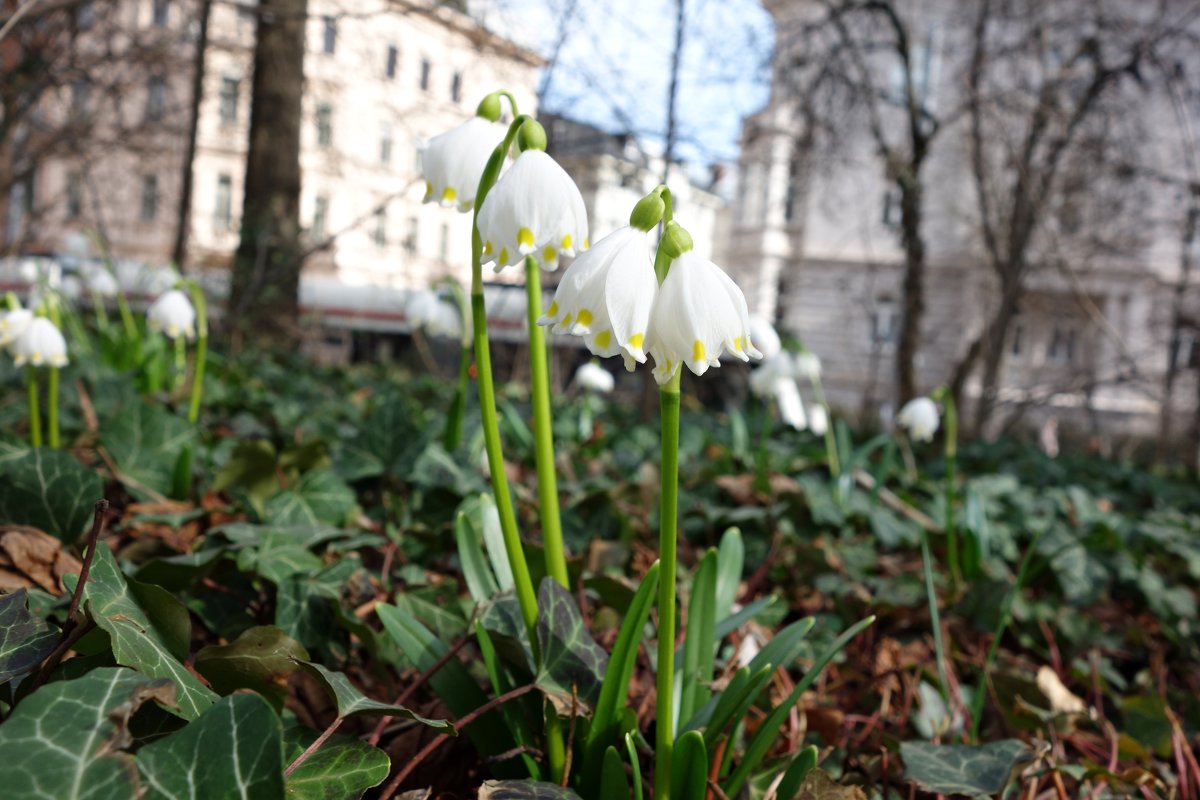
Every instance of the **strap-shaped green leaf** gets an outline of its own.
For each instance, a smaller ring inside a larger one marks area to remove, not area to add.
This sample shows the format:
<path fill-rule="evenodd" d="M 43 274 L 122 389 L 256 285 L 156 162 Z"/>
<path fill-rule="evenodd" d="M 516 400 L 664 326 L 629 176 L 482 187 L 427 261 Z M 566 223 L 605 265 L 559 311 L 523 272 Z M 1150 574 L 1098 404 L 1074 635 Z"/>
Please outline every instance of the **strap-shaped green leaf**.
<path fill-rule="evenodd" d="M 744 566 L 745 548 L 740 530 L 736 527 L 730 527 L 723 535 L 719 544 L 716 595 L 716 619 L 723 619 L 730 615 L 742 577 Z"/>
<path fill-rule="evenodd" d="M 498 589 L 495 579 L 482 548 L 477 534 L 466 514 L 460 511 L 456 517 L 454 526 L 456 543 L 460 561 L 469 592 L 477 604 L 485 603 L 497 593 Z"/>
<path fill-rule="evenodd" d="M 678 719 L 685 721 L 691 718 L 695 710 L 705 704 L 711 695 L 710 685 L 712 680 L 716 643 L 714 634 L 715 624 L 718 558 L 716 550 L 710 549 L 705 555 L 696 571 L 689 602 L 686 628 L 680 670 L 676 677 L 680 690 L 680 698 L 678 706 Z"/>
<path fill-rule="evenodd" d="M 603 765 L 599 793 L 600 800 L 630 800 L 630 789 L 622 760 L 616 748 L 610 745 L 605 750 L 603 758 Z"/>
<path fill-rule="evenodd" d="M 815 745 L 810 745 L 799 751 L 787 768 L 776 790 L 776 800 L 794 800 L 806 775 L 816 766 L 819 755 Z"/>
<path fill-rule="evenodd" d="M 677 738 L 671 760 L 671 796 L 673 800 L 704 800 L 707 792 L 708 758 L 703 736 L 697 731 L 690 731 Z"/>

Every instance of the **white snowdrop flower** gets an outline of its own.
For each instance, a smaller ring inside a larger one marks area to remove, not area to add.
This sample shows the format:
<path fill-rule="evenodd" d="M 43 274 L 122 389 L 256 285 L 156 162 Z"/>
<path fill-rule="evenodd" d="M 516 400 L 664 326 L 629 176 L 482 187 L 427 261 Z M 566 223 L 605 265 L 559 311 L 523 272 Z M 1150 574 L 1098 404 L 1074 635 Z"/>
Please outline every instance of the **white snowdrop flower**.
<path fill-rule="evenodd" d="M 565 271 L 550 306 L 538 321 L 539 325 L 553 325 L 553 331 L 584 337 L 589 351 L 601 358 L 622 354 L 627 369 L 632 370 L 635 363 L 646 362 L 645 341 L 652 306 L 659 286 L 650 257 L 647 232 L 626 225 L 605 237 L 592 248 L 578 257 Z"/>
<path fill-rule="evenodd" d="M 600 365 L 593 362 L 589 362 L 580 366 L 575 375 L 575 382 L 585 390 L 598 393 L 611 393 L 615 386 L 614 376 Z"/>
<path fill-rule="evenodd" d="M 102 297 L 112 297 L 117 295 L 119 288 L 116 279 L 110 271 L 99 266 L 87 273 L 85 277 L 85 281 L 88 289 Z"/>
<path fill-rule="evenodd" d="M 27 329 L 34 318 L 33 312 L 25 308 L 0 312 L 0 346 L 11 346 Z"/>
<path fill-rule="evenodd" d="M 897 424 L 906 430 L 911 438 L 916 441 L 931 441 L 939 426 L 939 414 L 936 404 L 927 397 L 920 397 L 912 399 L 901 409 L 896 418 Z"/>
<path fill-rule="evenodd" d="M 152 330 L 163 332 L 173 340 L 185 335 L 189 339 L 195 336 L 194 326 L 196 314 L 192 304 L 186 294 L 179 290 L 173 289 L 162 293 L 147 310 L 148 327 Z"/>
<path fill-rule="evenodd" d="M 775 398 L 781 419 L 787 424 L 798 431 L 804 430 L 808 424 L 805 410 L 798 385 L 794 378 L 778 378 L 775 382 Z"/>
<path fill-rule="evenodd" d="M 719 366 L 719 359 L 724 351 L 744 361 L 762 356 L 751 341 L 747 303 L 741 289 L 715 264 L 689 250 L 678 257 L 670 268 L 654 300 L 647 349 L 655 361 L 654 376 L 659 385 L 665 384 L 684 363 L 696 375 L 702 375 L 711 366 Z"/>
<path fill-rule="evenodd" d="M 84 288 L 82 282 L 78 276 L 74 275 L 68 275 L 63 278 L 60 290 L 62 296 L 68 300 L 74 302 L 79 300 L 83 293 Z"/>
<path fill-rule="evenodd" d="M 484 246 L 483 263 L 494 263 L 497 271 L 532 255 L 540 259 L 543 267 L 549 270 L 557 269 L 559 256 L 572 256 L 588 247 L 587 214 L 579 189 L 562 167 L 543 151 L 531 149 L 522 153 L 486 196 L 478 213 L 478 226 Z"/>
<path fill-rule="evenodd" d="M 752 314 L 749 318 L 749 327 L 751 339 L 762 354 L 763 361 L 770 361 L 782 352 L 782 342 L 778 333 L 772 324 L 760 315 Z"/>
<path fill-rule="evenodd" d="M 412 327 L 423 331 L 429 335 L 443 337 L 459 337 L 463 329 L 459 311 L 456 306 L 441 297 L 435 291 L 423 290 L 414 293 L 406 306 L 405 313 Z"/>
<path fill-rule="evenodd" d="M 68 364 L 67 347 L 64 337 L 51 320 L 43 317 L 35 317 L 11 346 L 14 363 L 18 366 L 24 365 L 62 367 Z"/>
<path fill-rule="evenodd" d="M 426 181 L 425 203 L 437 202 L 444 207 L 455 207 L 463 213 L 473 208 L 477 189 L 488 160 L 505 135 L 504 127 L 479 116 L 475 116 L 462 124 L 429 140 L 421 149 L 422 171 Z"/>
<path fill-rule="evenodd" d="M 826 432 L 828 428 L 828 415 L 824 406 L 820 404 L 814 404 L 809 415 L 808 426 L 812 433 L 818 436 L 823 436 Z"/>
<path fill-rule="evenodd" d="M 819 380 L 821 371 L 821 363 L 819 357 L 809 351 L 805 350 L 795 355 L 794 360 L 795 371 L 798 376 L 805 377 L 811 382 L 815 383 Z"/>

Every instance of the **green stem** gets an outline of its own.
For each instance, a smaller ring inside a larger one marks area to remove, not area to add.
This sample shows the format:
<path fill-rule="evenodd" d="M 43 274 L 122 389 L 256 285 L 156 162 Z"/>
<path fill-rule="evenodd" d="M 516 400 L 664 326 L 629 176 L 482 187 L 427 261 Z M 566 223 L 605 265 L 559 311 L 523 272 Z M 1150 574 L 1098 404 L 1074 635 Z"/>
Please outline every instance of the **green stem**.
<path fill-rule="evenodd" d="M 127 298 L 124 292 L 118 291 L 117 298 L 118 308 L 127 337 L 131 340 L 137 342 L 140 338 L 137 325 L 129 306 Z"/>
<path fill-rule="evenodd" d="M 455 396 L 448 416 L 443 434 L 443 445 L 447 452 L 453 452 L 460 444 L 463 434 L 466 403 L 469 386 L 472 338 L 469 328 L 469 322 L 471 318 L 471 311 L 468 300 L 460 285 L 455 281 L 449 279 L 447 283 L 459 307 L 462 324 L 462 334 L 460 342 L 459 365 Z"/>
<path fill-rule="evenodd" d="M 959 539 L 956 528 L 955 511 L 957 476 L 957 415 L 953 399 L 947 391 L 944 402 L 945 446 L 945 529 L 947 545 L 947 556 L 952 592 L 956 591 L 961 579 L 959 548 Z"/>
<path fill-rule="evenodd" d="M 949 701 L 949 683 L 946 668 L 945 651 L 934 583 L 933 568 L 927 530 L 921 529 L 921 545 L 923 564 L 923 571 L 928 605 L 935 646 L 935 654 L 941 694 L 944 700 Z"/>
<path fill-rule="evenodd" d="M 104 299 L 99 292 L 93 290 L 91 293 L 93 306 L 98 330 L 103 334 L 107 333 L 109 325 L 108 317 Z"/>
<path fill-rule="evenodd" d="M 48 373 L 47 394 L 47 413 L 48 445 L 53 449 L 60 449 L 60 438 L 58 409 L 60 378 L 60 371 L 58 367 L 51 366 Z M 58 295 L 53 295 L 48 304 L 48 317 L 57 328 L 62 329 L 62 318 L 58 304 Z"/>
<path fill-rule="evenodd" d="M 173 384 L 172 393 L 178 390 L 183 384 L 186 378 L 186 338 L 181 335 L 173 340 L 174 357 L 175 365 L 175 374 L 173 380 Z"/>
<path fill-rule="evenodd" d="M 189 423 L 195 425 L 198 421 L 201 404 L 207 352 L 208 330 L 205 295 L 197 283 L 192 282 L 190 286 L 190 292 L 197 319 L 197 345 L 188 416 Z"/>
<path fill-rule="evenodd" d="M 31 365 L 26 367 L 26 376 L 28 399 L 28 408 L 30 423 L 30 439 L 32 447 L 36 448 L 41 447 L 42 441 L 36 369 Z"/>
<path fill-rule="evenodd" d="M 831 476 L 835 478 L 839 477 L 841 470 L 832 417 L 826 398 L 820 376 L 814 374 L 811 379 L 817 402 L 824 409 L 826 417 L 826 425 L 824 437 L 827 453 L 827 459 Z"/>
<path fill-rule="evenodd" d="M 1023 558 L 1013 585 L 1003 602 L 997 625 L 982 668 L 979 685 L 976 689 L 970 714 L 972 727 L 971 736 L 972 743 L 978 744 L 982 713 L 987 691 L 990 672 L 996 657 L 1001 639 L 1011 621 L 1013 605 L 1027 579 L 1033 555 L 1042 534 L 1042 530 L 1037 530 Z"/>
<path fill-rule="evenodd" d="M 671 757 L 674 739 L 673 713 L 675 629 L 677 507 L 680 392 L 682 367 L 660 390 L 661 418 L 661 485 L 660 508 L 660 548 L 659 557 L 662 571 L 659 584 L 656 695 L 656 731 L 654 793 L 655 800 L 670 800 Z"/>
<path fill-rule="evenodd" d="M 545 331 L 536 321 L 541 315 L 541 296 L 540 267 L 534 258 L 525 258 L 527 293 L 528 333 L 536 460 L 546 572 L 565 588 L 569 588 L 565 551 L 563 543 L 555 464 Z"/>

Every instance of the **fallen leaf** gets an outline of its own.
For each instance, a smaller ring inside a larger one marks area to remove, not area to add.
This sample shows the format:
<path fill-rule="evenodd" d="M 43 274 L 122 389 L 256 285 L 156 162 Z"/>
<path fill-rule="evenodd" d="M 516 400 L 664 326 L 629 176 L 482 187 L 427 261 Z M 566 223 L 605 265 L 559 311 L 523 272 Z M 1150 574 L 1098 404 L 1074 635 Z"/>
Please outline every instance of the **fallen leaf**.
<path fill-rule="evenodd" d="M 837 783 L 825 772 L 817 767 L 807 772 L 795 800 L 866 800 L 866 796 L 858 786 L 844 786 Z"/>
<path fill-rule="evenodd" d="M 30 526 L 6 525 L 0 527 L 0 589 L 40 588 L 57 596 L 67 592 L 62 580 L 66 574 L 78 574 L 82 568 L 80 562 L 70 554 L 64 551 L 60 540 Z"/>
<path fill-rule="evenodd" d="M 1086 714 L 1087 707 L 1085 701 L 1074 694 L 1066 687 L 1053 669 L 1047 666 L 1042 666 L 1038 671 L 1036 678 L 1037 687 L 1050 702 L 1051 708 L 1055 714 Z"/>

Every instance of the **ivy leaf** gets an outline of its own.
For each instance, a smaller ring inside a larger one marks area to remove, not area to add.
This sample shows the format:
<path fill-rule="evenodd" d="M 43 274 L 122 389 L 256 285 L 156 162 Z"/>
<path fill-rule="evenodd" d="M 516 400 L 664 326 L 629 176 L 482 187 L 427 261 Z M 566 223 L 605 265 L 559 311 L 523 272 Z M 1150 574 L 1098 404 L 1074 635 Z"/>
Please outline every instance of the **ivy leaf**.
<path fill-rule="evenodd" d="M 0 432 L 0 469 L 8 462 L 16 460 L 20 458 L 30 451 L 30 447 L 27 442 L 7 433 Z"/>
<path fill-rule="evenodd" d="M 0 596 L 0 684 L 32 672 L 37 666 L 56 646 L 60 632 L 45 620 L 29 612 L 27 608 L 27 590 L 21 589 L 10 594 Z"/>
<path fill-rule="evenodd" d="M 346 800 L 357 800 L 367 790 L 380 784 L 389 775 L 391 763 L 388 755 L 382 750 L 351 736 L 335 734 L 324 743 L 286 779 L 285 792 L 287 797 L 299 800 L 326 800 L 331 797 Z M 293 761 L 318 738 L 316 732 L 300 727 L 292 727 L 284 731 L 285 764 Z"/>
<path fill-rule="evenodd" d="M 170 681 L 150 679 L 127 668 L 97 668 L 77 679 L 46 684 L 23 700 L 4 723 L 4 758 L 0 760 L 0 782 L 6 796 L 109 800 L 108 798 L 137 796 L 138 790 L 132 756 L 122 751 L 133 741 L 127 724 L 136 710 L 149 700 L 172 705 L 175 692 Z"/>
<path fill-rule="evenodd" d="M 238 443 L 226 464 L 215 477 L 212 488 L 215 491 L 237 488 L 246 498 L 259 516 L 264 516 L 266 503 L 281 488 L 277 470 L 278 457 L 273 446 L 269 441 L 261 439 L 248 439 Z"/>
<path fill-rule="evenodd" d="M 309 654 L 301 644 L 288 636 L 280 628 L 273 626 L 260 626 L 244 631 L 232 645 L 210 645 L 201 649 L 196 656 L 195 667 L 219 694 L 227 695 L 238 689 L 248 688 L 264 696 L 279 713 L 287 692 L 287 679 L 299 669 L 295 659 L 307 660 Z"/>
<path fill-rule="evenodd" d="M 388 704 L 373 700 L 365 696 L 352 684 L 344 673 L 333 672 L 318 664 L 298 659 L 297 664 L 321 683 L 335 702 L 339 718 L 367 715 L 382 715 L 407 718 L 422 723 L 443 733 L 458 735 L 452 723 L 446 720 L 432 720 L 421 717 L 405 706 Z"/>
<path fill-rule="evenodd" d="M 126 404 L 115 417 L 105 424 L 99 441 L 112 457 L 122 475 L 130 479 L 125 487 L 138 498 L 146 499 L 149 495 L 148 489 L 161 495 L 169 494 L 173 485 L 174 471 L 182 450 L 194 442 L 195 436 L 194 428 L 182 419 L 159 406 L 152 406 L 141 400 Z"/>
<path fill-rule="evenodd" d="M 607 653 L 596 643 L 587 629 L 574 597 L 551 578 L 543 578 L 539 591 L 538 603 L 539 611 L 536 630 L 541 647 L 542 661 L 536 682 L 562 710 L 571 710 L 573 690 L 582 702 L 593 708 L 597 700 L 608 660 Z"/>
<path fill-rule="evenodd" d="M 145 800 L 179 800 L 206 797 L 238 797 L 268 800 L 284 797 L 282 729 L 278 718 L 268 703 L 259 695 L 242 693 L 223 698 L 181 730 L 141 748 L 137 757 L 137 767 L 146 784 Z"/>
<path fill-rule="evenodd" d="M 178 659 L 181 643 L 185 652 L 190 638 L 190 625 L 186 612 L 162 587 L 149 587 L 158 591 L 144 591 L 148 585 L 126 580 L 107 545 L 99 544 L 97 548 L 83 596 L 89 614 L 100 628 L 109 633 L 113 653 L 117 662 L 134 668 L 152 677 L 170 679 L 177 685 L 180 714 L 187 719 L 194 719 L 217 700 L 218 696 L 199 681 Z M 139 600 L 153 595 L 154 609 L 144 609 Z M 187 636 L 179 635 L 185 625 L 189 631 Z M 164 596 L 173 602 L 167 605 Z"/>
<path fill-rule="evenodd" d="M 376 458 L 385 473 L 400 474 L 407 472 L 403 467 L 405 462 L 412 460 L 423 445 L 424 439 L 413 415 L 400 394 L 390 394 L 376 407 L 367 420 L 359 439 L 359 447 Z"/>
<path fill-rule="evenodd" d="M 103 481 L 98 475 L 64 452 L 43 448 L 28 450 L 24 455 L 0 462 L 0 521 L 36 527 L 68 543 L 74 542 L 85 529 L 92 518 L 95 502 L 103 496 Z"/>
<path fill-rule="evenodd" d="M 905 778 L 915 782 L 925 791 L 948 795 L 989 796 L 997 794 L 1004 789 L 1015 769 L 1024 762 L 1030 751 L 1023 741 L 1008 739 L 977 746 L 955 745 L 939 745 L 923 742 L 902 742 L 900 747 L 905 766 Z"/>
<path fill-rule="evenodd" d="M 355 492 L 331 469 L 322 469 L 306 473 L 293 486 L 278 493 L 267 501 L 264 511 L 265 519 L 276 525 L 316 525 L 323 523 L 338 525 L 347 519 L 356 506 Z"/>
<path fill-rule="evenodd" d="M 485 781 L 478 791 L 478 800 L 580 800 L 579 796 L 570 789 L 556 784 L 529 779 L 517 780 Z"/>

